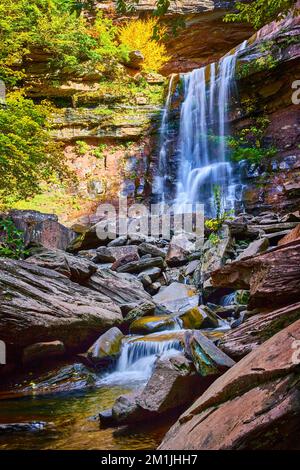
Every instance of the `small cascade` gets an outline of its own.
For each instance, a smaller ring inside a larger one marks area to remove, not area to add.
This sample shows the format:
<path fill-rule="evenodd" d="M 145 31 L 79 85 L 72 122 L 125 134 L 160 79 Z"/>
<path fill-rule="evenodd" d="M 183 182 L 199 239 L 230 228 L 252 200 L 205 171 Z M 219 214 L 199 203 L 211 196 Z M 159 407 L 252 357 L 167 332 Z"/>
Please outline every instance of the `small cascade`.
<path fill-rule="evenodd" d="M 160 187 L 161 200 L 174 201 L 179 211 L 185 204 L 199 202 L 205 204 L 206 215 L 214 215 L 213 189 L 215 185 L 221 186 L 223 198 L 223 208 L 227 210 L 234 209 L 236 197 L 236 186 L 238 182 L 230 162 L 227 141 L 230 103 L 237 95 L 235 76 L 236 63 L 238 55 L 247 46 L 246 41 L 231 54 L 226 55 L 218 63 L 214 63 L 181 76 L 184 92 L 184 100 L 181 107 L 179 129 L 176 151 L 177 157 L 177 189 L 175 195 L 168 194 L 166 186 Z M 168 165 L 168 139 L 164 138 L 160 148 L 159 174 L 162 181 L 166 181 L 172 177 L 172 172 Z M 170 105 L 172 86 L 170 81 L 169 91 L 161 128 L 164 136 L 168 135 L 168 110 Z"/>
<path fill-rule="evenodd" d="M 223 296 L 220 300 L 220 305 L 225 307 L 231 305 L 235 303 L 236 293 L 237 292 L 233 292 L 233 293 Z"/>
<path fill-rule="evenodd" d="M 114 371 L 106 376 L 103 380 L 104 383 L 117 383 L 119 384 L 131 382 L 146 382 L 149 378 L 153 369 L 154 364 L 158 356 L 160 357 L 170 356 L 182 351 L 182 346 L 179 340 L 153 341 L 143 340 L 143 337 L 136 339 L 127 341 L 123 343 L 121 354 L 116 364 Z M 159 334 L 161 337 L 162 333 Z"/>

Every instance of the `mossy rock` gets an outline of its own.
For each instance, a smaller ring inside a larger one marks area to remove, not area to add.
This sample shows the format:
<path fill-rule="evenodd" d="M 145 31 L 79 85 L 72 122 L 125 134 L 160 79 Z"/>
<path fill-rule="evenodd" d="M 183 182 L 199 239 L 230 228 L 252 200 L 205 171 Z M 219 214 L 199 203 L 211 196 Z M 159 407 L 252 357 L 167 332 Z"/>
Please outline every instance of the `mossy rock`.
<path fill-rule="evenodd" d="M 144 317 L 134 321 L 130 326 L 130 333 L 135 334 L 148 334 L 161 331 L 174 329 L 176 327 L 177 323 L 176 319 L 171 316 L 147 316 L 149 317 Z"/>

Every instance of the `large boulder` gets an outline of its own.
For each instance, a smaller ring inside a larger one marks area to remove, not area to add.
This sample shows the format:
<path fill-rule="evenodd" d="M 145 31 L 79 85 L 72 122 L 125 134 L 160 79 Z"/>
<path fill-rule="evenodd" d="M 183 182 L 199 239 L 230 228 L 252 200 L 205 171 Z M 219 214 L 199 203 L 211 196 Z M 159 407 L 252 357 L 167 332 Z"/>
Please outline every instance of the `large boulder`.
<path fill-rule="evenodd" d="M 183 313 L 179 315 L 179 317 L 182 323 L 183 328 L 189 329 L 212 328 L 218 328 L 219 324 L 219 320 L 216 314 L 215 314 L 206 307 L 204 306 L 197 306 L 188 309 Z"/>
<path fill-rule="evenodd" d="M 60 341 L 54 341 L 52 342 L 36 343 L 32 345 L 28 346 L 23 350 L 22 359 L 23 364 L 36 363 L 40 361 L 44 361 L 62 356 L 66 353 L 64 344 Z"/>
<path fill-rule="evenodd" d="M 180 418 L 165 437 L 159 449 L 164 450 L 191 450 L 266 449 L 299 449 L 300 413 L 299 369 L 300 359 L 299 351 L 300 331 L 300 319 L 274 336 L 250 353 L 214 382 Z"/>
<path fill-rule="evenodd" d="M 90 345 L 100 334 L 109 328 L 121 322 L 122 318 L 120 308 L 108 297 L 100 293 L 74 283 L 58 272 L 23 261 L 1 259 L 0 276 L 0 320 L 1 340 L 12 347 L 17 353 L 26 347 L 35 343 L 55 341 L 62 341 L 68 351 L 73 350 L 79 351 Z"/>
<path fill-rule="evenodd" d="M 82 283 L 88 280 L 97 270 L 97 266 L 92 262 L 87 259 L 79 257 L 76 257 L 61 250 L 43 250 L 34 255 L 29 257 L 26 261 L 41 267 L 54 270 L 66 276 L 74 282 Z"/>
<path fill-rule="evenodd" d="M 209 339 L 199 331 L 195 331 L 187 331 L 185 335 L 185 345 L 186 353 L 193 362 L 198 372 L 203 378 L 211 375 L 220 375 L 233 366 L 236 363 L 222 351 Z"/>
<path fill-rule="evenodd" d="M 169 357 L 161 358 L 156 361 L 153 373 L 146 386 L 141 393 L 130 395 L 122 396 L 117 399 L 112 409 L 112 415 L 116 425 L 123 424 L 129 424 L 141 421 L 153 417 L 157 417 L 164 414 L 180 410 L 182 406 L 192 402 L 197 392 L 201 386 L 201 377 L 198 376 L 192 363 L 181 354 Z"/>
<path fill-rule="evenodd" d="M 113 327 L 100 336 L 96 342 L 90 347 L 87 353 L 87 357 L 91 362 L 97 366 L 107 366 L 117 358 L 120 354 L 123 334 L 117 327 Z"/>
<path fill-rule="evenodd" d="M 172 312 L 185 311 L 190 307 L 198 305 L 198 297 L 197 292 L 195 287 L 190 285 L 186 285 L 178 282 L 173 282 L 168 286 L 160 289 L 159 293 L 153 296 L 153 300 L 158 304 L 163 306 L 168 309 Z"/>
<path fill-rule="evenodd" d="M 286 327 L 300 318 L 300 303 L 298 303 L 267 313 L 262 313 L 252 316 L 237 328 L 230 331 L 221 338 L 218 345 L 225 353 L 236 360 L 240 359 L 249 353 L 278 332 L 283 328 Z"/>
<path fill-rule="evenodd" d="M 8 214 L 18 229 L 24 232 L 24 241 L 26 246 L 33 244 L 40 244 L 47 248 L 65 250 L 70 243 L 76 238 L 76 233 L 59 223 L 56 215 L 50 214 L 45 214 L 31 210 L 13 210 Z"/>
<path fill-rule="evenodd" d="M 212 273 L 211 279 L 214 287 L 227 287 L 225 288 L 250 290 L 250 298 L 249 307 L 253 309 L 257 307 L 265 307 L 269 308 L 291 304 L 300 300 L 300 243 L 296 241 L 289 244 L 274 249 L 265 254 L 260 255 L 231 263 Z"/>

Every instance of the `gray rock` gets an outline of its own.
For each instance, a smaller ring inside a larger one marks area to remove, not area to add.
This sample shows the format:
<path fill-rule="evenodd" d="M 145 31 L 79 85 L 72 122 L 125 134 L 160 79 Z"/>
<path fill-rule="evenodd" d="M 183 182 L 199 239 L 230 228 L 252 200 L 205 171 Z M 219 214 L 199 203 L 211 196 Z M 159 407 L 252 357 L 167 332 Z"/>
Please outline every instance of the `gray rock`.
<path fill-rule="evenodd" d="M 98 292 L 113 300 L 118 305 L 121 307 L 128 304 L 132 304 L 136 306 L 146 301 L 151 301 L 151 296 L 145 291 L 141 282 L 133 276 L 127 273 L 119 273 L 109 270 L 104 271 L 100 270 L 90 278 L 87 284 L 89 288 Z"/>
<path fill-rule="evenodd" d="M 142 255 L 149 254 L 154 257 L 160 257 L 164 258 L 166 257 L 166 253 L 163 249 L 159 248 L 156 246 L 155 245 L 144 242 L 138 246 L 138 250 L 141 256 Z"/>
<path fill-rule="evenodd" d="M 98 366 L 102 365 L 107 366 L 113 361 L 120 355 L 122 339 L 123 339 L 123 334 L 117 327 L 113 327 L 100 336 L 96 342 L 91 346 L 87 353 L 87 356 L 92 363 Z"/>
<path fill-rule="evenodd" d="M 139 273 L 149 268 L 154 267 L 164 268 L 164 262 L 163 258 L 159 257 L 155 257 L 157 258 L 153 258 L 142 260 L 134 261 L 117 268 L 117 272 Z"/>
<path fill-rule="evenodd" d="M 97 270 L 97 266 L 92 262 L 84 258 L 72 255 L 60 250 L 44 250 L 26 259 L 26 261 L 32 264 L 45 268 L 53 270 L 66 276 L 74 282 L 82 283 L 88 280 Z"/>
<path fill-rule="evenodd" d="M 125 245 L 127 246 L 107 247 L 100 247 L 96 250 L 97 256 L 97 262 L 108 263 L 113 263 L 125 257 L 125 256 L 132 255 L 137 258 L 139 258 L 138 253 L 137 247 L 133 245 Z"/>
<path fill-rule="evenodd" d="M 264 253 L 269 247 L 269 240 L 266 238 L 262 238 L 253 242 L 238 256 L 237 260 L 241 260 L 250 257 L 258 255 L 256 254 Z"/>

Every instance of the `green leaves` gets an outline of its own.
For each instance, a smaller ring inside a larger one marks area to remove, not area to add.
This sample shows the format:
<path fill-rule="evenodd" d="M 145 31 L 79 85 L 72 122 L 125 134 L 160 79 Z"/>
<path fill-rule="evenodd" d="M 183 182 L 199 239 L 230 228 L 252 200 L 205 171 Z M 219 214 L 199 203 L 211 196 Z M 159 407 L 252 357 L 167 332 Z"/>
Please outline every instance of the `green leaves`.
<path fill-rule="evenodd" d="M 62 161 L 60 148 L 60 144 L 51 141 L 47 126 L 47 120 L 51 111 L 46 104 L 36 105 L 30 100 L 24 98 L 20 92 L 8 93 L 6 107 L 0 109 L 0 205 L 4 205 L 11 201 L 29 197 L 39 192 L 41 181 L 47 181 L 53 174 L 64 175 L 68 173 Z"/>
<path fill-rule="evenodd" d="M 23 232 L 18 230 L 15 226 L 13 222 L 9 217 L 4 219 L 0 219 L 0 257 L 7 257 L 17 259 L 24 257 L 28 253 L 25 249 L 24 244 Z"/>
<path fill-rule="evenodd" d="M 224 19 L 225 22 L 244 22 L 248 23 L 254 27 L 254 29 L 258 29 L 270 22 L 274 20 L 280 19 L 287 14 L 289 10 L 296 2 L 296 0 L 256 0 L 249 3 L 245 3 L 237 2 L 236 6 L 238 13 L 227 14 Z"/>

